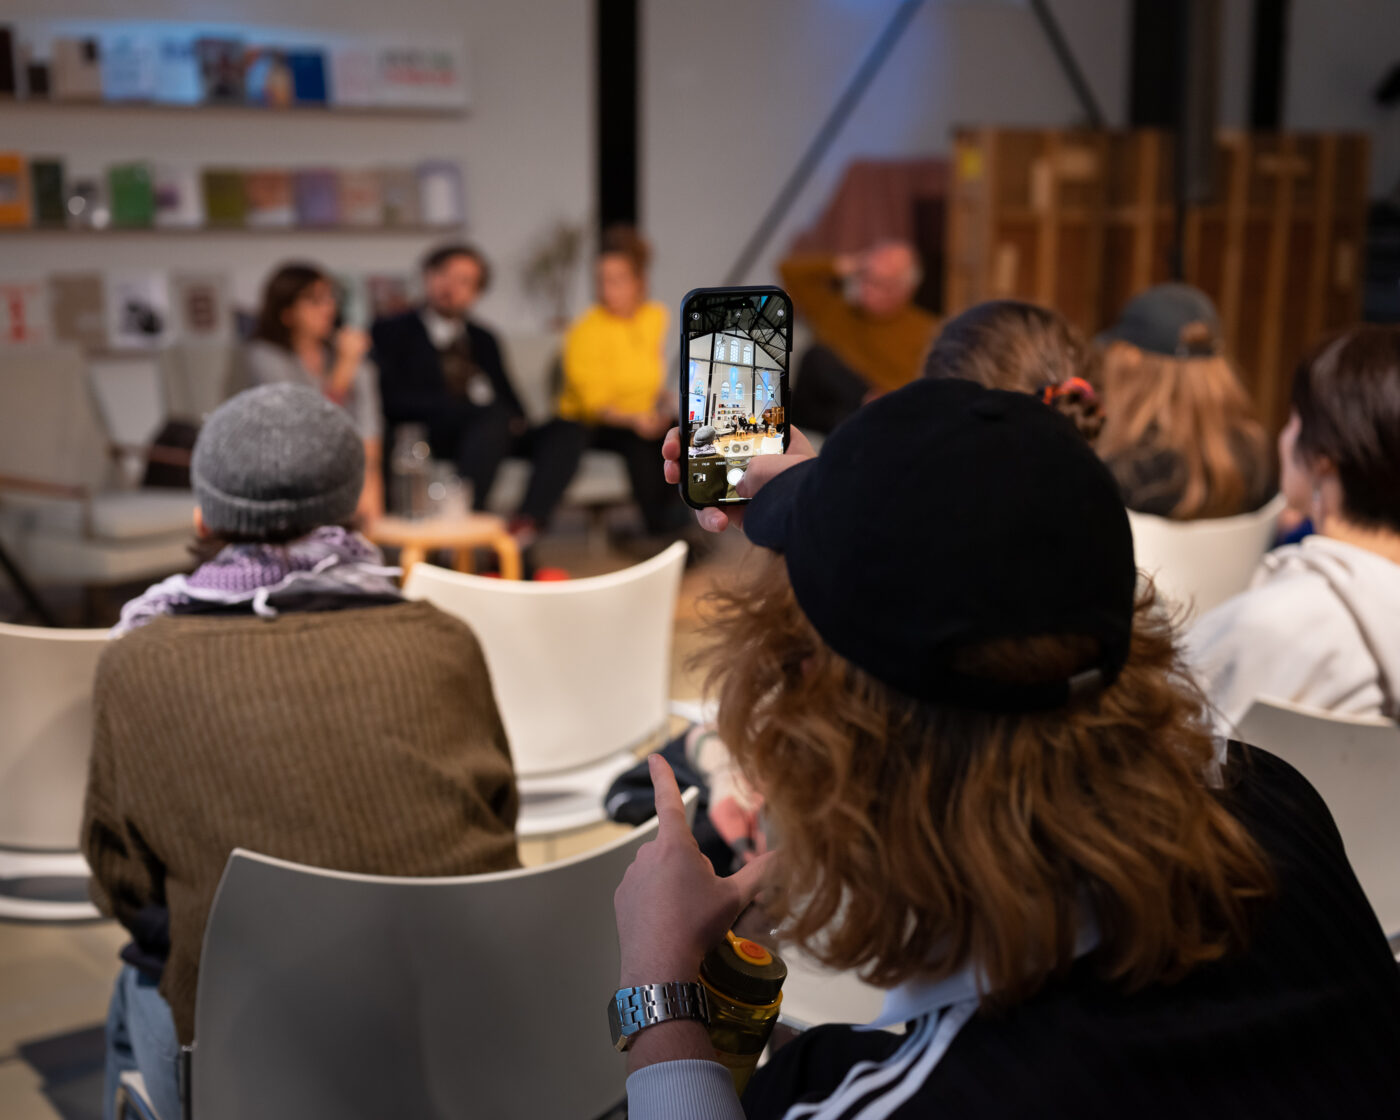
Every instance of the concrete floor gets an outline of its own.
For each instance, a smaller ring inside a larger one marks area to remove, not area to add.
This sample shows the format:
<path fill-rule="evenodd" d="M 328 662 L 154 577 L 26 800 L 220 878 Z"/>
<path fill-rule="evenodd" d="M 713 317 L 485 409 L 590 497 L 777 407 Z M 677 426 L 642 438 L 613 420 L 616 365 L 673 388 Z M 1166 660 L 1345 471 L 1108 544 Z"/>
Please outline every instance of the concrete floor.
<path fill-rule="evenodd" d="M 81 1031 L 99 1029 L 105 1020 L 108 998 L 118 970 L 118 950 L 128 940 L 122 928 L 111 922 L 65 925 L 32 925 L 0 922 L 0 1116 L 5 1120 L 66 1120 L 96 1114 L 101 1102 L 88 1099 L 101 1094 L 89 1090 L 92 1076 L 82 1083 L 83 1100 L 57 1108 L 44 1089 L 43 1078 L 20 1049 Z M 679 700 L 699 697 L 701 676 L 688 663 L 699 642 L 698 602 L 709 589 L 730 579 L 743 567 L 748 548 L 736 533 L 715 539 L 712 553 L 686 573 L 678 607 L 672 663 L 672 696 Z M 576 577 L 614 570 L 631 562 L 615 553 L 587 547 L 575 536 L 541 543 L 539 563 L 563 567 Z M 622 826 L 607 825 L 548 844 L 537 842 L 522 846 L 522 859 L 530 865 L 583 852 L 620 832 Z M 67 1044 L 90 1058 L 97 1039 L 84 1036 Z"/>

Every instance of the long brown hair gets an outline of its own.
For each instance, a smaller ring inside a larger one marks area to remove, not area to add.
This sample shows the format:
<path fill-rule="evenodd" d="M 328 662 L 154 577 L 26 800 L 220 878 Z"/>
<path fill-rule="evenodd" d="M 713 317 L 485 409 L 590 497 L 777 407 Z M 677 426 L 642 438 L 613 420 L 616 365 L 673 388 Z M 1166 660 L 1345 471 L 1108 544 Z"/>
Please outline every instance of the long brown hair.
<path fill-rule="evenodd" d="M 1253 901 L 1272 890 L 1272 875 L 1253 839 L 1205 782 L 1215 749 L 1203 717 L 1203 701 L 1180 673 L 1169 625 L 1155 610 L 1150 589 L 1138 604 L 1129 659 L 1117 681 L 1099 698 L 1064 710 L 1026 715 L 998 715 L 920 703 L 893 690 L 834 653 L 818 636 L 796 603 L 781 557 L 769 556 L 751 584 L 711 598 L 710 685 L 719 698 L 718 730 L 748 779 L 762 792 L 780 844 L 777 894 L 769 906 L 791 937 L 830 967 L 858 971 L 878 986 L 945 977 L 969 965 L 977 967 L 985 1001 L 1003 1005 L 1026 997 L 1073 962 L 1082 899 L 1090 906 L 1101 933 L 1094 959 L 1103 975 L 1130 988 L 1174 979 L 1245 944 Z M 1009 680 L 1062 678 L 1093 655 L 1093 640 L 1042 637 L 969 649 L 963 669 Z"/>
<path fill-rule="evenodd" d="M 1210 341 L 1210 329 L 1203 324 L 1192 324 L 1183 330 L 1184 357 L 1150 353 L 1123 341 L 1111 342 L 1103 356 L 1101 376 L 1106 417 L 1096 447 L 1105 460 L 1134 451 L 1169 451 L 1184 468 L 1184 489 L 1169 514 L 1176 519 L 1212 518 L 1240 513 L 1246 506 L 1250 488 L 1241 458 L 1257 463 L 1262 474 L 1270 456 L 1269 440 L 1228 358 L 1217 352 L 1190 353 Z"/>
<path fill-rule="evenodd" d="M 1070 322 L 1054 310 L 1018 300 L 991 300 L 973 306 L 945 323 L 925 359 L 924 376 L 931 378 L 960 378 L 974 381 L 986 387 L 1044 396 L 1050 405 L 1069 417 L 1084 437 L 1092 442 L 1104 423 L 1097 395 L 1097 353 Z"/>
<path fill-rule="evenodd" d="M 291 262 L 282 265 L 270 276 L 264 287 L 262 301 L 253 335 L 254 339 L 261 339 L 289 351 L 292 345 L 290 330 L 284 320 L 284 313 L 315 284 L 330 281 L 325 272 L 314 264 L 303 262 Z"/>

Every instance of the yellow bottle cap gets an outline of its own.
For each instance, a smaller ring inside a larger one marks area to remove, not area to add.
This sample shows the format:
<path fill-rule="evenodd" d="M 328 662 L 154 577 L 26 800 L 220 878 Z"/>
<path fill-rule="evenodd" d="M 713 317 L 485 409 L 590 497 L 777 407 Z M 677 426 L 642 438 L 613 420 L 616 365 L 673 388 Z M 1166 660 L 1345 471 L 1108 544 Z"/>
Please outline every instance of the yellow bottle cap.
<path fill-rule="evenodd" d="M 764 947 L 758 943 L 747 939 L 737 937 L 732 930 L 726 932 L 726 937 L 737 956 L 746 961 L 759 965 L 766 965 L 772 962 L 772 954 Z"/>

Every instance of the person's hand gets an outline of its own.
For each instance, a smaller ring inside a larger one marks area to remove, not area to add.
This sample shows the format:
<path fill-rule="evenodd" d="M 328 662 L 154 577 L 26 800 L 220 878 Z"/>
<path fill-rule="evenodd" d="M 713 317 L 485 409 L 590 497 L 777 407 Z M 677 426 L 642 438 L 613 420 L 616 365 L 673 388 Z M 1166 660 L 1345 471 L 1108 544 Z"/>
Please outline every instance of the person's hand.
<path fill-rule="evenodd" d="M 754 860 L 730 877 L 720 878 L 700 850 L 686 820 L 684 804 L 672 770 L 658 753 L 648 759 L 654 789 L 658 826 L 657 837 L 642 846 L 614 895 L 621 961 L 621 987 L 697 979 L 704 954 L 718 942 L 757 893 L 773 857 L 771 853 Z"/>
<path fill-rule="evenodd" d="M 371 343 L 368 333 L 361 329 L 351 326 L 344 326 L 337 331 L 334 340 L 335 351 L 338 362 L 357 365 L 369 351 Z"/>
<path fill-rule="evenodd" d="M 655 410 L 632 418 L 632 426 L 637 435 L 644 440 L 652 440 L 662 437 L 666 432 L 671 422 L 671 417 L 660 411 Z"/>
<path fill-rule="evenodd" d="M 789 445 L 784 455 L 756 455 L 750 462 L 736 490 L 741 497 L 752 498 L 769 479 L 807 459 L 815 457 L 816 452 L 806 437 L 794 426 L 789 427 Z M 707 531 L 719 533 L 730 527 L 742 527 L 744 506 L 733 506 L 726 509 L 711 506 L 696 512 L 697 523 Z M 666 435 L 663 445 L 663 469 L 667 482 L 677 486 L 681 480 L 681 446 L 680 429 L 674 426 Z"/>

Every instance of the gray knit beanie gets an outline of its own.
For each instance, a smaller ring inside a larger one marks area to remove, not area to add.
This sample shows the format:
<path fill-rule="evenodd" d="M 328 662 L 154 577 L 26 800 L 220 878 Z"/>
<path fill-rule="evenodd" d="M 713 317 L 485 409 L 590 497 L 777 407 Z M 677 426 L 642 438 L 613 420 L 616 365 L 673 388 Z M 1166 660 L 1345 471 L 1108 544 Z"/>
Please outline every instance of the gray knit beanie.
<path fill-rule="evenodd" d="M 348 415 L 311 387 L 280 383 L 251 388 L 228 400 L 211 414 L 200 431 L 192 455 L 191 478 L 206 528 L 214 535 L 238 539 L 279 541 L 295 539 L 318 527 L 345 522 L 354 514 L 364 480 L 365 460 L 363 445 Z"/>

